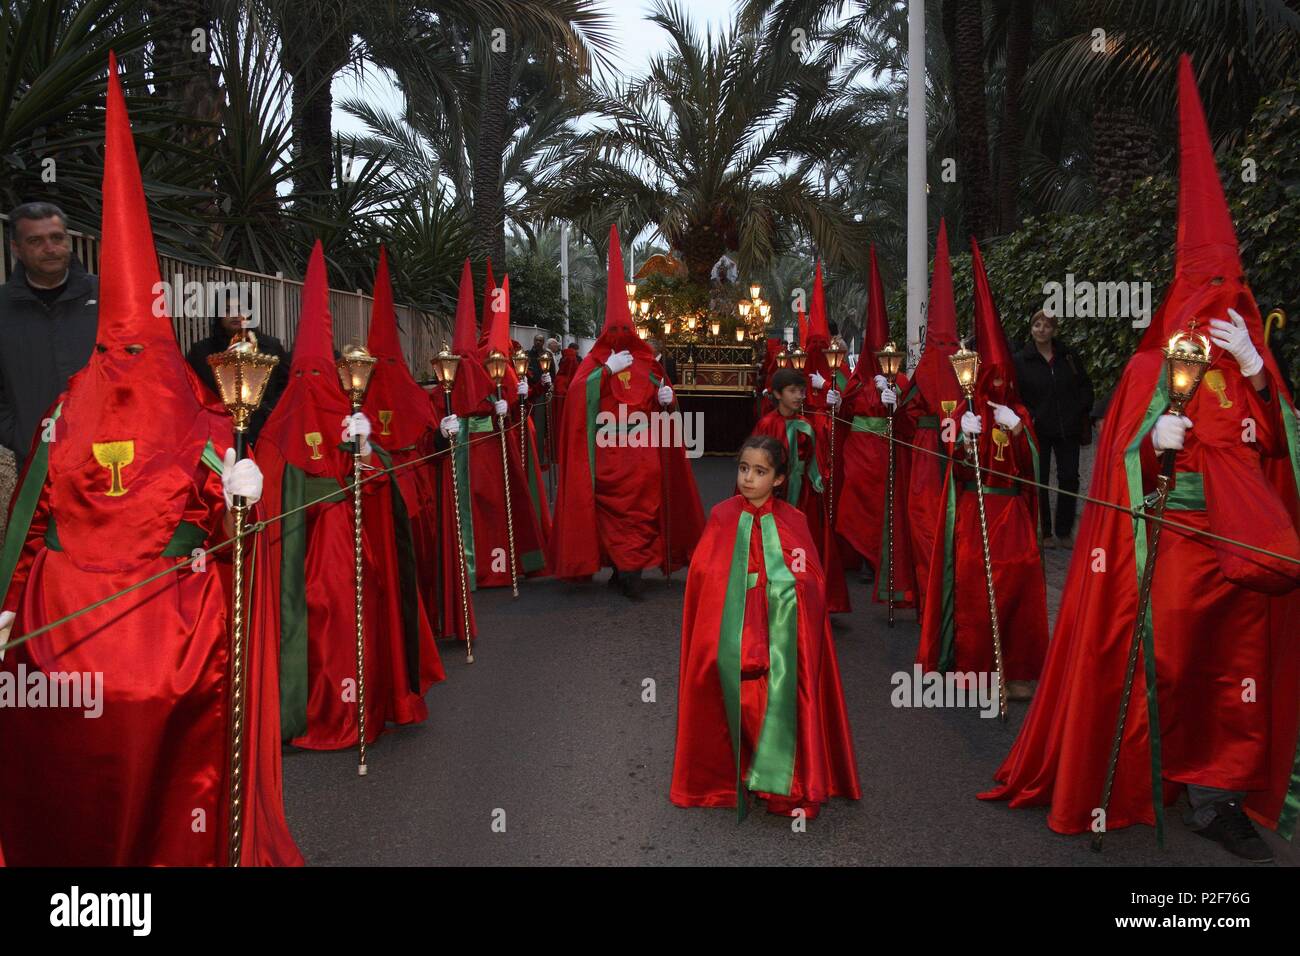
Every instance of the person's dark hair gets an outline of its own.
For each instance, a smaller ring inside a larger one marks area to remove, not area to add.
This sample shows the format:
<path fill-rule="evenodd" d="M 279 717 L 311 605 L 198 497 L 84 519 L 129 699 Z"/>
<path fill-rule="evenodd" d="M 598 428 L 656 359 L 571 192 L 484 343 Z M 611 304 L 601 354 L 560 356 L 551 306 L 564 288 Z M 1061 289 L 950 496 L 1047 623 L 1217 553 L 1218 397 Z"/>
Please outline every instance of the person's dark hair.
<path fill-rule="evenodd" d="M 50 202 L 28 202 L 16 206 L 9 214 L 10 228 L 14 229 L 18 220 L 29 220 L 38 221 L 53 217 L 58 217 L 66 227 L 68 218 L 59 207 Z"/>
<path fill-rule="evenodd" d="M 775 472 L 779 477 L 786 477 L 788 470 L 786 451 L 781 442 L 771 436 L 754 434 L 750 436 L 744 441 L 738 454 L 738 460 L 747 449 L 757 449 L 766 453 Z"/>
<path fill-rule="evenodd" d="M 802 372 L 793 369 L 785 368 L 776 370 L 771 381 L 771 389 L 774 394 L 779 392 L 788 387 L 796 385 L 805 387 L 806 383 Z"/>
<path fill-rule="evenodd" d="M 839 327 L 837 321 L 832 320 L 828 322 L 828 330 L 831 337 L 833 337 L 839 334 Z"/>

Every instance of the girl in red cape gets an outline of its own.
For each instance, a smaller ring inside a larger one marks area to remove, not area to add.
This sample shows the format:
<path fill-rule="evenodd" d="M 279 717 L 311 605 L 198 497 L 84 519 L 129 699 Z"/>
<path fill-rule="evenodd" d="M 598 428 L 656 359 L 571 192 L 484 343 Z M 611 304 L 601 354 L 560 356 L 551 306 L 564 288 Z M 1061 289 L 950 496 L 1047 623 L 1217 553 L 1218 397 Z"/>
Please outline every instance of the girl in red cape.
<path fill-rule="evenodd" d="M 0 620 L 0 642 L 37 629 L 164 571 L 231 536 L 227 493 L 256 502 L 262 479 L 251 459 L 235 463 L 231 421 L 181 356 L 169 318 L 154 311 L 160 275 L 137 160 L 114 57 L 109 55 L 99 319 L 96 351 L 52 409 L 53 436 L 38 435 L 13 502 L 0 568 L 5 613 Z M 67 674 L 89 694 L 77 707 L 0 707 L 0 838 L 9 866 L 214 866 L 228 863 L 230 670 L 230 551 L 226 550 L 170 574 L 7 651 L 0 667 L 0 686 L 17 681 L 22 694 L 38 676 L 51 684 Z M 249 628 L 246 638 L 246 685 L 241 864 L 302 865 L 282 810 L 276 632 Z M 264 582 L 264 549 L 254 542 L 246 576 L 255 594 Z M 263 503 L 253 507 L 253 520 L 268 514 Z"/>
<path fill-rule="evenodd" d="M 1048 639 L 1045 579 L 1037 537 L 1037 488 L 1015 478 L 1037 479 L 1037 449 L 1028 412 L 1016 399 L 1014 360 L 994 304 L 978 247 L 972 237 L 972 265 L 975 278 L 975 329 L 981 360 L 973 408 L 963 399 L 955 411 L 963 433 L 977 435 L 989 545 L 1002 647 L 1003 671 L 1010 700 L 1027 700 L 1031 694 L 1029 683 L 1040 676 Z M 996 671 L 974 468 L 967 464 L 965 442 L 955 435 L 943 485 L 921 621 L 921 641 L 917 659 L 926 671 L 992 673 Z"/>
<path fill-rule="evenodd" d="M 880 604 L 887 601 L 890 556 L 885 519 L 889 445 L 886 433 L 891 406 L 896 407 L 898 393 L 908 391 L 907 376 L 897 376 L 895 390 L 888 389 L 875 354 L 890 341 L 882 287 L 874 245 L 870 249 L 871 270 L 864 349 L 846 387 L 841 413 L 851 418 L 851 429 L 845 436 L 842 447 L 843 477 L 836 507 L 836 533 L 867 561 L 874 575 L 873 599 Z M 894 599 L 895 607 L 915 607 L 915 580 L 907 522 L 906 499 L 911 460 L 906 444 L 895 443 L 894 527 L 893 532 Z"/>
<path fill-rule="evenodd" d="M 676 806 L 735 807 L 741 817 L 747 809 L 747 791 L 766 801 L 769 812 L 813 818 L 831 797 L 861 798 L 856 763 L 825 601 L 825 577 L 805 515 L 773 494 L 786 477 L 784 446 L 769 436 L 750 436 L 741 447 L 737 484 L 741 493 L 714 507 L 690 565 L 684 606 L 678 700 L 678 728 L 670 798 Z"/>
<path fill-rule="evenodd" d="M 682 442 L 637 441 L 634 414 L 653 416 L 673 401 L 662 367 L 633 328 L 623 282 L 624 273 L 617 229 L 610 227 L 606 312 L 603 331 L 574 374 L 559 433 L 562 448 L 556 513 L 571 516 L 550 543 L 553 573 L 566 580 L 585 580 L 606 565 L 615 568 L 610 584 L 619 586 L 631 600 L 639 598 L 641 572 L 648 568 L 676 569 L 687 564 L 704 523 L 703 510 Z M 649 438 L 662 438 L 665 430 L 654 428 Z M 605 441 L 617 429 L 616 441 Z M 675 429 L 669 439 L 681 436 Z"/>
<path fill-rule="evenodd" d="M 376 466 L 391 467 L 393 461 L 377 440 L 369 442 L 369 422 L 363 412 L 353 416 L 335 369 L 324 257 L 320 241 L 314 245 L 303 286 L 303 303 L 288 385 L 260 434 L 257 447 L 266 478 L 266 503 L 271 514 L 291 513 L 266 529 L 271 557 L 268 585 L 256 607 L 255 624 L 281 637 L 281 731 L 293 745 L 309 749 L 340 749 L 356 745 L 359 736 L 355 623 L 351 430 L 361 441 L 365 458 Z M 408 513 L 394 474 L 363 483 L 363 581 L 367 743 L 380 737 L 387 723 L 416 724 L 428 716 L 423 693 L 445 677 L 420 595 Z"/>
<path fill-rule="evenodd" d="M 939 225 L 922 354 L 910 377 L 910 387 L 903 391 L 895 419 L 895 437 L 912 445 L 906 501 L 906 529 L 909 536 L 918 608 L 924 603 L 939 514 L 942 510 L 946 459 L 940 440 L 944 420 L 951 421 L 954 431 L 956 426 L 955 411 L 963 396 L 948 357 L 958 349 L 955 303 L 945 223 L 941 218 Z"/>
<path fill-rule="evenodd" d="M 826 521 L 824 474 L 829 465 L 829 454 L 823 454 L 821 437 L 810 419 L 800 412 L 807 381 L 803 373 L 792 369 L 778 369 L 772 378 L 771 391 L 778 405 L 756 422 L 753 434 L 770 436 L 780 442 L 790 461 L 790 476 L 783 489 L 784 498 L 804 513 L 825 569 L 826 581 L 826 600 L 830 613 L 848 613 L 851 608 L 838 545 Z"/>
<path fill-rule="evenodd" d="M 1300 648 L 1295 639 L 1300 615 L 1300 443 L 1293 403 L 1265 341 L 1258 308 L 1246 281 L 1188 58 L 1180 63 L 1180 199 L 1174 280 L 1110 401 L 1100 437 L 1089 496 L 1120 507 L 1086 506 L 1040 691 L 1012 751 L 995 775 L 1000 785 L 982 796 L 1021 806 L 1050 805 L 1047 824 L 1062 833 L 1117 829 L 1140 823 L 1162 827 L 1164 809 L 1186 786 L 1190 805 L 1184 822 L 1248 861 L 1272 859 L 1246 813 L 1290 840 L 1300 807 L 1297 719 L 1300 714 Z M 1163 529 L 1113 790 L 1104 820 L 1097 816 L 1122 689 L 1150 530 L 1131 516 L 1154 486 L 1158 451 L 1177 453 L 1167 519 L 1265 549 L 1278 558 L 1204 538 L 1171 524 Z M 1182 419 L 1169 414 L 1161 347 L 1192 322 L 1213 339 L 1212 362 Z"/>

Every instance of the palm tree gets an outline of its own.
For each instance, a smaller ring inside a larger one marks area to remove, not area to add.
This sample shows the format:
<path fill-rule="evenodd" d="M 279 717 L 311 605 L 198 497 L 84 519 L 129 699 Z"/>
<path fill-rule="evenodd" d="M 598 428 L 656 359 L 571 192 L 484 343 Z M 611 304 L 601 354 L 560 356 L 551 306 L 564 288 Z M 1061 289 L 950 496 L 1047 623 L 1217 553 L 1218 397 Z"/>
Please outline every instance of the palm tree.
<path fill-rule="evenodd" d="M 862 229 L 825 185 L 834 179 L 826 174 L 849 147 L 857 120 L 826 65 L 804 62 L 784 43 L 769 43 L 754 30 L 699 35 L 680 5 L 659 0 L 648 19 L 669 33 L 672 49 L 651 62 L 647 75 L 614 87 L 599 100 L 609 123 L 584 134 L 569 148 L 570 162 L 563 175 L 543 191 L 536 208 L 547 220 L 567 220 L 592 237 L 617 220 L 630 237 L 652 222 L 686 264 L 691 281 L 707 285 L 712 266 L 725 251 L 736 250 L 743 270 L 755 271 L 803 235 L 809 235 L 828 259 L 850 259 L 861 251 Z"/>

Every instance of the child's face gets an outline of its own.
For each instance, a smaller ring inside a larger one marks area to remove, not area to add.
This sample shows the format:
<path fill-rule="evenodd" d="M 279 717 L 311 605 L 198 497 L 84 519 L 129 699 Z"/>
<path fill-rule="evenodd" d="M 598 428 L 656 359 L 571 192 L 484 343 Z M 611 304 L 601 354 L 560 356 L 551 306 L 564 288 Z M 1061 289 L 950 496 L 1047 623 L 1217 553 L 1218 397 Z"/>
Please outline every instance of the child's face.
<path fill-rule="evenodd" d="M 779 411 L 787 417 L 797 413 L 801 410 L 805 397 L 805 387 L 801 385 L 789 385 L 777 393 Z"/>
<path fill-rule="evenodd" d="M 743 451 L 739 462 L 737 483 L 742 495 L 753 505 L 760 507 L 771 497 L 774 489 L 784 481 L 784 477 L 777 474 L 774 464 L 766 451 L 758 448 L 748 448 Z"/>

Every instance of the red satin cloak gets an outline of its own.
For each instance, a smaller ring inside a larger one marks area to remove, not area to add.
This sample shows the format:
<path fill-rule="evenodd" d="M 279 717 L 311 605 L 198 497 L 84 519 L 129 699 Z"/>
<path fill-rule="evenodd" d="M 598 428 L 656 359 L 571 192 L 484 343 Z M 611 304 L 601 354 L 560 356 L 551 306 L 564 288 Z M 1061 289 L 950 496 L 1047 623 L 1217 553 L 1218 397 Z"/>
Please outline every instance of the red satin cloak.
<path fill-rule="evenodd" d="M 948 670 L 992 673 L 996 671 L 976 490 L 964 487 L 975 480 L 975 471 L 966 464 L 964 444 L 948 448 L 954 457 L 947 468 L 935 530 L 935 550 L 928 565 L 930 576 L 921 613 L 921 640 L 917 659 L 926 671 Z M 984 501 L 1006 680 L 1035 680 L 1040 676 L 1048 639 L 1045 580 L 1037 538 L 1037 489 L 985 470 L 984 488 L 1015 492 L 1009 495 L 985 490 Z M 1025 427 L 1001 449 L 1002 461 L 991 436 L 996 425 L 989 403 L 977 400 L 983 428 L 978 440 L 981 467 L 1010 475 L 1037 478 L 1028 411 L 1016 404 L 1009 405 Z M 958 422 L 967 407 L 964 399 L 954 413 Z M 947 533 L 948 520 L 954 521 L 950 539 Z"/>
<path fill-rule="evenodd" d="M 588 389 L 598 389 L 598 410 L 618 417 L 620 404 L 627 406 L 625 414 L 661 411 L 651 374 L 661 382 L 665 373 L 645 348 L 633 351 L 634 365 L 619 376 L 611 376 L 604 363 L 612 352 L 625 347 L 616 334 L 605 333 L 581 363 L 569 387 L 559 437 L 561 448 L 556 514 L 572 516 L 549 542 L 553 573 L 564 579 L 585 579 L 607 565 L 630 571 L 664 566 L 664 533 L 671 537 L 671 566 L 678 569 L 688 562 L 704 523 L 702 506 L 684 447 L 601 447 L 595 440 L 598 424 L 588 416 Z M 595 475 L 589 460 L 589 428 L 594 447 Z"/>
<path fill-rule="evenodd" d="M 856 427 L 846 433 L 842 448 L 843 476 L 837 476 L 836 531 L 871 567 L 876 583 L 873 589 L 873 600 L 881 604 L 885 599 L 885 522 L 889 443 L 883 432 L 859 431 Z M 914 607 L 916 600 L 915 572 L 908 526 L 907 496 L 912 462 L 907 445 L 895 442 L 894 530 L 894 586 L 896 607 Z M 874 383 L 855 376 L 844 398 L 841 415 L 851 419 L 861 417 L 880 419 L 889 416 Z M 908 384 L 905 376 L 898 376 L 899 393 L 907 392 Z M 895 437 L 899 438 L 901 415 L 896 414 Z"/>
<path fill-rule="evenodd" d="M 102 676 L 102 715 L 90 718 L 80 708 L 0 708 L 0 760 L 7 782 L 0 789 L 0 836 L 9 866 L 210 866 L 227 864 L 230 562 L 228 551 L 207 557 L 205 572 L 183 569 L 63 625 L 7 653 L 0 670 L 12 676 L 22 664 L 30 677 L 37 670 Z M 275 632 L 252 628 L 246 635 L 246 704 L 242 864 L 247 865 L 302 865 L 283 812 L 279 738 L 278 651 Z M 52 515 L 56 538 L 61 512 L 44 483 L 20 561 L 6 595 L 5 608 L 16 612 L 12 636 L 34 630 L 174 565 L 178 559 L 159 555 L 100 572 L 78 565 L 73 554 L 46 546 Z M 225 508 L 219 476 L 197 458 L 185 469 L 174 459 L 168 489 L 190 485 L 178 517 L 205 531 L 204 548 L 223 540 Z M 217 457 L 223 455 L 231 434 L 229 418 L 206 409 L 203 414 Z M 266 582 L 266 550 L 258 543 L 250 560 L 247 581 L 255 597 Z M 56 425 L 59 441 L 74 424 L 66 414 Z M 105 522 L 101 534 L 113 538 L 114 524 Z M 253 510 L 253 519 L 268 513 L 261 503 Z"/>
<path fill-rule="evenodd" d="M 839 547 L 834 535 L 825 519 L 825 495 L 814 489 L 805 471 L 797 506 L 805 516 L 814 539 L 818 542 L 818 552 L 825 570 L 827 607 L 830 613 L 848 613 L 851 608 Z M 789 457 L 792 453 L 787 438 L 787 419 L 776 409 L 759 418 L 752 434 L 769 436 L 781 442 Z M 824 487 L 829 467 L 829 451 L 821 440 L 810 442 L 807 435 L 799 434 L 797 454 L 806 463 L 816 456 Z"/>
<path fill-rule="evenodd" d="M 770 513 L 777 523 L 785 565 L 795 573 L 797 601 L 797 723 L 794 774 L 790 795 L 770 797 L 768 808 L 781 813 L 800 806 L 811 814 L 832 797 L 861 798 L 850 729 L 824 597 L 825 578 L 806 519 L 798 509 L 774 498 L 757 511 L 739 494 L 714 507 L 692 558 L 684 603 L 678 698 L 677 736 L 670 798 L 677 806 L 734 807 L 736 803 L 736 764 L 718 669 L 718 648 L 726 582 L 731 564 L 740 515 L 747 510 L 755 515 L 749 559 L 762 584 L 760 515 Z M 742 640 L 744 667 L 766 658 L 763 588 L 750 588 Z M 742 681 L 742 723 L 745 739 L 752 741 L 764 711 L 766 677 Z M 747 767 L 748 753 L 742 753 L 742 771 Z M 802 563 L 794 557 L 799 549 Z"/>

